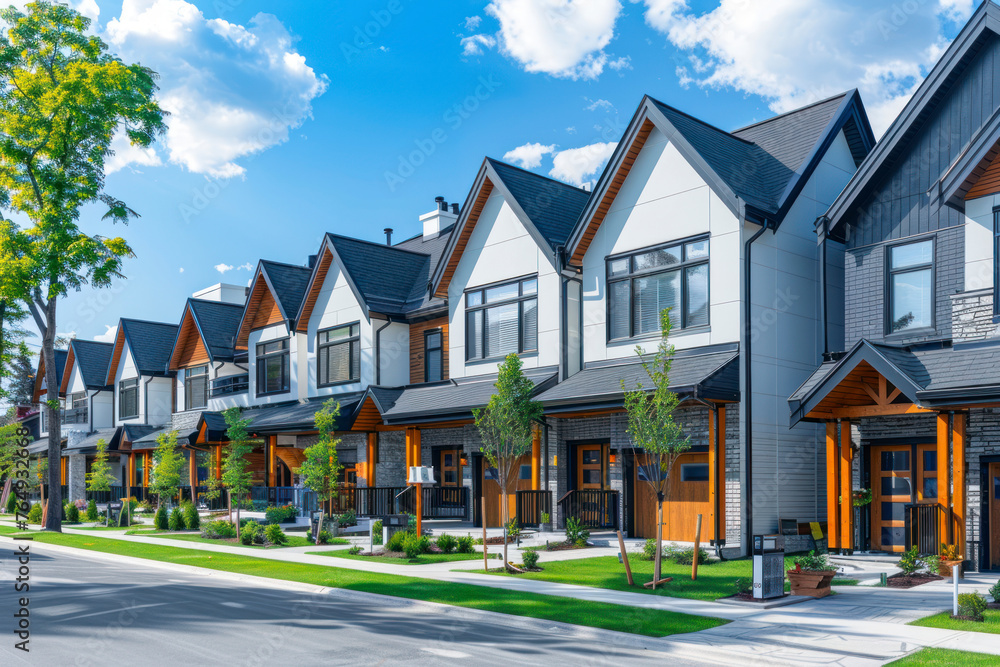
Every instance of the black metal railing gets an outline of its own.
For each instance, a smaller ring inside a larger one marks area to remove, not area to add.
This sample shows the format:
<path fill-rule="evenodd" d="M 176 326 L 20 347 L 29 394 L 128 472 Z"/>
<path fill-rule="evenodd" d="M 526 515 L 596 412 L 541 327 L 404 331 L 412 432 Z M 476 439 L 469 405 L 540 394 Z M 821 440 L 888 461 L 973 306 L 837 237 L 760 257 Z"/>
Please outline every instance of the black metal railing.
<path fill-rule="evenodd" d="M 93 500 L 99 504 L 104 504 L 113 501 L 118 501 L 124 497 L 124 490 L 122 486 L 111 486 L 108 491 L 87 491 L 87 500 Z"/>
<path fill-rule="evenodd" d="M 211 388 L 211 397 L 218 397 L 243 393 L 248 392 L 249 382 L 249 374 L 241 374 L 216 379 L 212 381 Z"/>
<path fill-rule="evenodd" d="M 618 491 L 584 489 L 568 491 L 558 502 L 563 518 L 573 517 L 579 519 L 587 528 L 604 529 L 618 529 L 618 521 L 619 495 Z"/>
<path fill-rule="evenodd" d="M 422 489 L 422 510 L 423 518 L 456 518 L 465 519 L 468 515 L 469 488 L 463 486 L 457 487 L 424 487 Z"/>
<path fill-rule="evenodd" d="M 937 554 L 941 543 L 940 530 L 941 516 L 944 510 L 939 504 L 906 504 L 905 509 L 905 542 L 906 550 L 916 546 L 920 554 Z"/>
<path fill-rule="evenodd" d="M 551 491 L 535 490 L 518 490 L 516 494 L 516 516 L 519 527 L 532 526 L 537 526 L 543 523 L 542 514 L 548 514 L 551 518 L 552 496 Z"/>
<path fill-rule="evenodd" d="M 272 506 L 293 505 L 299 510 L 299 516 L 309 516 L 311 512 L 318 509 L 317 493 L 301 487 L 251 487 L 250 500 Z"/>
<path fill-rule="evenodd" d="M 60 419 L 61 424 L 88 424 L 88 407 L 81 407 L 79 408 L 61 410 Z"/>
<path fill-rule="evenodd" d="M 411 487 L 358 487 L 354 489 L 354 508 L 359 516 L 385 516 L 391 514 L 414 514 L 416 510 L 416 502 L 415 490 Z M 464 519 L 468 517 L 469 491 L 467 487 L 429 487 L 422 487 L 422 518 L 455 518 Z"/>

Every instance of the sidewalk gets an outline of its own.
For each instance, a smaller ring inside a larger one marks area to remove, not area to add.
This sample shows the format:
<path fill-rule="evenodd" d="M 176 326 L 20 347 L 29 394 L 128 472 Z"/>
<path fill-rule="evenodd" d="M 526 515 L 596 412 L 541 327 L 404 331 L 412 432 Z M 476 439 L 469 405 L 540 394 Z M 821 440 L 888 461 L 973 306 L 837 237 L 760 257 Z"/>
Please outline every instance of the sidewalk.
<path fill-rule="evenodd" d="M 309 555 L 309 551 L 334 551 L 339 547 L 315 546 L 265 550 L 64 528 L 66 533 L 222 553 L 229 553 L 274 560 L 415 577 L 533 593 L 727 619 L 734 622 L 695 634 L 671 637 L 671 641 L 732 651 L 736 650 L 764 658 L 803 664 L 874 665 L 893 660 L 921 647 L 949 648 L 1000 655 L 1000 639 L 995 635 L 910 626 L 905 623 L 951 608 L 951 584 L 945 580 L 906 590 L 854 586 L 838 587 L 834 597 L 768 610 L 726 605 L 708 602 L 477 573 L 473 571 L 483 566 L 480 560 L 450 562 L 424 565 L 403 565 Z M 617 554 L 617 548 L 597 548 L 546 553 L 547 560 L 586 558 Z M 985 593 L 997 576 L 970 574 L 960 585 L 961 593 L 976 590 Z"/>

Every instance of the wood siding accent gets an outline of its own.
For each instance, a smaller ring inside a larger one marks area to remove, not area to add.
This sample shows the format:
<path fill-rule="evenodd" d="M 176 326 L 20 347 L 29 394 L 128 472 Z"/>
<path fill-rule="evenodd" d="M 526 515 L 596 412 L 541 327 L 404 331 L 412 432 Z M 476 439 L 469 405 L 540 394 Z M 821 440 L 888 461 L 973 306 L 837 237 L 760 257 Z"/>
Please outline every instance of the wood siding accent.
<path fill-rule="evenodd" d="M 206 364 L 210 359 L 208 352 L 199 332 L 189 306 L 185 312 L 178 335 L 177 342 L 171 356 L 169 369 L 174 370 Z"/>
<path fill-rule="evenodd" d="M 968 556 L 968 552 L 966 548 L 966 464 L 966 414 L 957 412 L 953 417 L 952 448 L 954 494 L 953 501 L 954 527 L 955 532 L 953 542 L 958 548 L 960 554 Z M 943 477 L 939 475 L 939 481 Z"/>
<path fill-rule="evenodd" d="M 308 325 L 319 294 L 322 290 L 323 285 L 333 259 L 333 255 L 328 248 L 324 247 L 321 256 L 318 260 L 316 269 L 303 305 L 301 314 L 296 323 L 296 331 L 303 333 L 308 332 Z"/>
<path fill-rule="evenodd" d="M 425 382 L 425 365 L 424 334 L 431 330 L 440 329 L 442 333 L 442 380 L 449 379 L 448 370 L 448 316 L 439 318 L 410 325 L 410 384 L 416 384 Z"/>
<path fill-rule="evenodd" d="M 710 480 L 681 482 L 681 466 L 685 464 L 701 464 L 710 465 L 709 454 L 688 452 L 678 457 L 671 471 L 670 494 L 663 506 L 663 520 L 662 535 L 664 540 L 690 542 L 694 541 L 698 513 L 711 518 L 711 501 Z M 636 537 L 655 538 L 657 513 L 656 498 L 649 483 L 639 479 L 639 468 L 643 460 L 643 454 L 637 458 L 633 481 L 635 497 L 635 525 Z M 702 521 L 702 540 L 715 540 L 713 521 Z"/>
<path fill-rule="evenodd" d="M 305 450 L 293 447 L 276 447 L 273 448 L 275 457 L 283 461 L 288 468 L 293 471 L 300 467 L 305 458 Z"/>
<path fill-rule="evenodd" d="M 112 386 L 116 377 L 118 366 L 124 346 L 124 328 L 119 321 L 119 326 L 115 340 L 115 346 L 112 353 L 112 357 L 110 362 L 107 376 L 105 381 L 107 385 Z"/>
<path fill-rule="evenodd" d="M 1000 193 L 1000 154 L 990 162 L 990 163 L 978 178 L 965 196 L 965 200 L 970 200 L 993 194 Z M 973 173 L 972 178 L 976 178 Z"/>
<path fill-rule="evenodd" d="M 377 427 L 382 425 L 383 422 L 382 417 L 371 397 L 367 397 L 359 411 L 351 428 L 352 431 L 361 431 L 370 432 L 375 431 Z"/>
<path fill-rule="evenodd" d="M 251 331 L 267 326 L 283 322 L 285 319 L 281 312 L 279 305 L 263 277 L 259 271 L 236 339 L 235 347 L 239 350 L 247 350 L 249 335 Z"/>
<path fill-rule="evenodd" d="M 74 349 L 72 344 L 69 344 L 64 370 L 59 390 L 60 396 L 64 396 L 67 392 L 69 380 L 71 376 L 75 361 Z"/>
<path fill-rule="evenodd" d="M 634 163 L 654 126 L 651 121 L 646 120 L 641 127 L 617 171 L 590 220 L 568 263 L 577 266 L 581 265 L 585 254 L 614 201 Z"/>
<path fill-rule="evenodd" d="M 450 281 L 454 275 L 458 263 L 466 247 L 487 200 L 491 194 L 494 186 L 490 180 L 485 178 L 482 186 L 457 240 L 453 250 L 448 258 L 448 262 L 436 290 L 435 295 L 442 298 L 447 298 Z"/>
<path fill-rule="evenodd" d="M 484 456 L 482 468 L 481 486 L 483 497 L 485 501 L 485 526 L 490 528 L 502 527 L 502 511 L 501 488 L 498 481 L 485 478 L 489 464 Z M 513 468 L 513 479 L 508 479 L 508 518 L 516 518 L 516 492 L 520 490 L 531 490 L 531 480 L 519 480 L 519 470 L 522 465 L 531 465 L 530 453 L 522 456 Z M 476 502 L 483 502 L 477 498 Z"/>
<path fill-rule="evenodd" d="M 33 393 L 33 402 L 37 403 L 42 402 L 42 391 L 41 386 L 45 376 L 45 367 L 44 360 L 39 352 L 39 362 L 38 369 L 35 375 Z M 43 405 L 42 409 L 45 409 Z"/>
<path fill-rule="evenodd" d="M 837 424 L 832 421 L 826 423 L 826 481 L 827 503 L 827 538 L 828 548 L 833 549 L 839 548 L 839 506 L 838 463 L 839 459 L 837 449 Z"/>

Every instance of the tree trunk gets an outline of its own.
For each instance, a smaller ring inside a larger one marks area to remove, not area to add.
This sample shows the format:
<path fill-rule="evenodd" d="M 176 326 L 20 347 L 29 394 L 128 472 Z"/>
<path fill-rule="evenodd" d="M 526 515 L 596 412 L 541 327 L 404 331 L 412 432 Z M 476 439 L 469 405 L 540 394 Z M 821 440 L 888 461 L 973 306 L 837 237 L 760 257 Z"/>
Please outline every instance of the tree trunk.
<path fill-rule="evenodd" d="M 61 533 L 61 513 L 60 508 L 62 503 L 61 480 L 61 423 L 58 406 L 59 390 L 58 377 L 54 352 L 54 343 L 56 328 L 56 298 L 48 298 L 45 311 L 46 327 L 42 341 L 42 357 L 45 363 L 45 376 L 47 388 L 46 397 L 46 413 L 48 417 L 48 478 L 49 490 L 45 525 L 44 529 Z"/>
<path fill-rule="evenodd" d="M 508 507 L 509 497 L 505 490 L 501 492 L 501 521 L 503 525 L 503 556 L 504 570 L 509 569 L 508 546 L 508 538 L 507 527 L 509 519 L 509 509 Z"/>
<path fill-rule="evenodd" d="M 655 590 L 657 582 L 661 580 L 662 548 L 662 531 L 663 509 L 663 501 L 658 499 L 657 506 L 657 537 L 656 535 L 657 547 L 655 557 L 654 576 L 652 588 Z"/>

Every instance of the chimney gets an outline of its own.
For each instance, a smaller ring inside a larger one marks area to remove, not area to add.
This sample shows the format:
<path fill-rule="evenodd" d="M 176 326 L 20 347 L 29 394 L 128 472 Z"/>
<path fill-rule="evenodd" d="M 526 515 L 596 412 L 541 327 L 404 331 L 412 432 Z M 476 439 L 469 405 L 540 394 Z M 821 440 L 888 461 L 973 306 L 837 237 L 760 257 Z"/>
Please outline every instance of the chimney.
<path fill-rule="evenodd" d="M 451 210 L 452 214 L 458 216 L 460 212 L 460 207 L 459 203 L 452 203 L 451 206 Z"/>
<path fill-rule="evenodd" d="M 435 200 L 438 209 L 442 211 L 448 211 L 448 206 L 443 196 L 436 196 Z"/>
<path fill-rule="evenodd" d="M 386 245 L 391 246 L 392 244 L 392 238 L 393 228 L 384 228 L 384 232 L 386 236 Z"/>
<path fill-rule="evenodd" d="M 450 212 L 448 204 L 443 196 L 439 196 L 435 198 L 435 210 L 420 216 L 419 219 L 423 226 L 423 233 L 422 240 L 427 241 L 438 237 L 442 229 L 452 224 L 456 221 L 458 216 L 457 209 L 457 205 L 453 205 Z"/>

